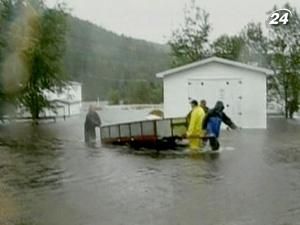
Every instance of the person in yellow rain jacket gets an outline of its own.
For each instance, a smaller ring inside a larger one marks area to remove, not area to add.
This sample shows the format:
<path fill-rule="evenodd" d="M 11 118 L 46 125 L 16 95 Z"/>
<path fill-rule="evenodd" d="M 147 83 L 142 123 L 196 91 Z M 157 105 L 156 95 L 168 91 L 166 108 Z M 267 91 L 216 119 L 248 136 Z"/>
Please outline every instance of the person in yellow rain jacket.
<path fill-rule="evenodd" d="M 203 135 L 202 128 L 202 123 L 205 116 L 205 113 L 203 109 L 199 106 L 198 107 L 198 102 L 195 100 L 194 99 L 191 103 L 192 110 L 191 112 L 190 119 L 187 132 L 186 135 L 189 140 L 189 146 L 191 150 L 195 150 L 199 149 L 202 145 L 202 141 L 199 137 Z"/>

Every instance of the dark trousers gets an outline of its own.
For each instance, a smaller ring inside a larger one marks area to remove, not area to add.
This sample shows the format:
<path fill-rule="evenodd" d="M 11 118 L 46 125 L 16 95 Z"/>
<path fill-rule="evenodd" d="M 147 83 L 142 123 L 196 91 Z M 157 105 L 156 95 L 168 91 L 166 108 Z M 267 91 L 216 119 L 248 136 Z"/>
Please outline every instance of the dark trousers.
<path fill-rule="evenodd" d="M 220 144 L 217 137 L 211 137 L 209 140 L 211 148 L 213 151 L 217 151 L 219 149 L 220 145 Z"/>

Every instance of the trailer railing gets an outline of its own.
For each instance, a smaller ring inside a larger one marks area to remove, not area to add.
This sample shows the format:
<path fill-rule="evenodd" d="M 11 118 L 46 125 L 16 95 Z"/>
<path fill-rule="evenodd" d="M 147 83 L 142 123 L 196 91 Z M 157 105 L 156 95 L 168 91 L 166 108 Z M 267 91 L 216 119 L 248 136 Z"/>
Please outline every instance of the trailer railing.
<path fill-rule="evenodd" d="M 145 121 L 139 121 L 128 123 L 115 124 L 103 126 L 101 128 L 101 137 L 102 143 L 107 144 L 141 144 L 139 145 L 156 144 L 164 140 L 169 140 L 167 141 L 172 142 L 181 137 L 186 133 L 186 118 L 170 118 L 168 119 L 155 120 Z"/>

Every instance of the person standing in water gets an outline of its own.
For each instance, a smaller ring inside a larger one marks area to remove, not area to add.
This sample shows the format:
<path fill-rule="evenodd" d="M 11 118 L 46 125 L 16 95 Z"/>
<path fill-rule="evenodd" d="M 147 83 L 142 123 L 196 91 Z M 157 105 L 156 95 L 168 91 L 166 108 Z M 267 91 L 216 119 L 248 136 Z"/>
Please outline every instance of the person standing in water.
<path fill-rule="evenodd" d="M 203 98 L 200 102 L 200 107 L 204 110 L 205 114 L 207 114 L 209 110 L 209 108 L 207 106 L 206 100 L 204 99 Z"/>
<path fill-rule="evenodd" d="M 209 110 L 209 109 L 206 105 L 206 100 L 202 99 L 200 102 L 200 106 L 203 110 L 206 115 L 207 113 Z M 190 122 L 192 110 L 187 114 L 186 119 L 186 126 L 188 127 Z"/>
<path fill-rule="evenodd" d="M 84 127 L 85 142 L 88 143 L 94 143 L 96 139 L 96 132 L 95 128 L 101 126 L 101 120 L 96 110 L 95 106 L 91 105 L 90 104 L 89 110 L 86 116 Z"/>
<path fill-rule="evenodd" d="M 223 112 L 224 110 L 224 105 L 222 101 L 217 101 L 215 107 L 207 113 L 203 121 L 203 129 L 206 130 L 206 134 L 211 137 L 209 139 L 211 148 L 213 151 L 217 151 L 219 149 L 220 145 L 218 140 L 220 132 L 221 124 L 223 122 L 227 125 L 232 129 L 236 129 L 237 127 L 231 119 Z"/>
<path fill-rule="evenodd" d="M 188 128 L 186 135 L 186 136 L 189 140 L 189 146 L 191 150 L 197 150 L 201 147 L 202 143 L 201 139 L 200 138 L 203 132 L 202 131 L 202 124 L 205 114 L 203 110 L 199 105 L 198 107 L 198 103 L 196 100 L 192 100 L 191 103 L 192 111 L 191 111 L 189 123 Z"/>
<path fill-rule="evenodd" d="M 207 106 L 206 100 L 204 99 L 203 98 L 200 102 L 200 106 L 203 110 L 205 113 L 205 115 L 208 113 L 209 109 Z M 208 141 L 208 139 L 207 138 L 203 138 L 203 147 L 205 147 Z"/>

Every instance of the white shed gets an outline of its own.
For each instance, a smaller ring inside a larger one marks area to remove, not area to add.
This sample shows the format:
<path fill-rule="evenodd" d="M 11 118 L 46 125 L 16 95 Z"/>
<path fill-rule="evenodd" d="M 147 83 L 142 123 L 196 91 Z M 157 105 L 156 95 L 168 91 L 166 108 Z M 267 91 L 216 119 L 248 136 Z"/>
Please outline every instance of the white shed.
<path fill-rule="evenodd" d="M 216 57 L 206 59 L 156 74 L 157 78 L 163 78 L 164 88 L 164 114 L 166 118 L 171 117 L 185 117 L 190 110 L 190 106 L 189 102 L 193 99 L 197 100 L 206 99 L 208 107 L 213 107 L 217 100 L 223 101 L 225 106 L 225 113 L 239 126 L 245 128 L 267 128 L 267 112 L 266 108 L 267 104 L 266 100 L 267 92 L 266 87 L 267 81 L 267 75 L 271 75 L 273 71 L 266 69 Z"/>

